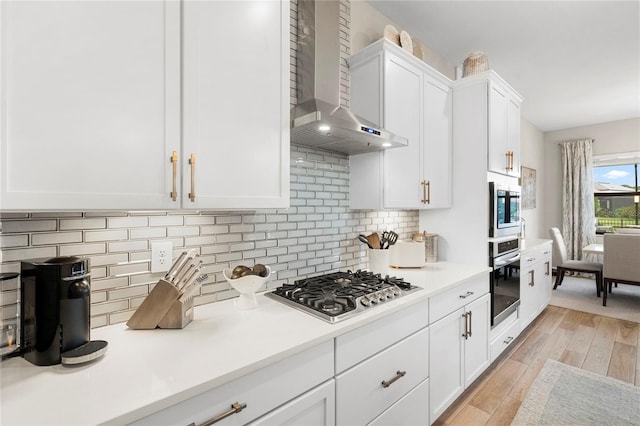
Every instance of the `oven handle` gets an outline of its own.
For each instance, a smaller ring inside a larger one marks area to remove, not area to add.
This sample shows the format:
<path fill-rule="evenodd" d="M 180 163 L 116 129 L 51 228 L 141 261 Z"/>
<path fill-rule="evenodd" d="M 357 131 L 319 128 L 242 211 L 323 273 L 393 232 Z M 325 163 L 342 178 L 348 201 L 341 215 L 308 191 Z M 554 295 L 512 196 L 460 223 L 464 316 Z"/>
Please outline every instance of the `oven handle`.
<path fill-rule="evenodd" d="M 515 261 L 519 260 L 521 256 L 519 252 L 518 254 L 510 258 L 506 259 L 496 260 L 494 261 L 494 265 L 495 267 L 499 267 L 504 266 Z"/>

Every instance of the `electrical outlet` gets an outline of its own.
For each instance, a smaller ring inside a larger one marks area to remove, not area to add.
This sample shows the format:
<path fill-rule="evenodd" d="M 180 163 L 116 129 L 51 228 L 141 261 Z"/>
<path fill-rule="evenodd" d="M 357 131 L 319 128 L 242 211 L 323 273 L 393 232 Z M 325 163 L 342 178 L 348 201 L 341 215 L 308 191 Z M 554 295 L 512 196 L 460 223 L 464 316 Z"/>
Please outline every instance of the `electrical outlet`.
<path fill-rule="evenodd" d="M 169 270 L 172 263 L 172 259 L 173 245 L 171 241 L 165 241 L 163 242 L 156 242 L 152 243 L 151 264 L 151 272 L 164 272 Z"/>

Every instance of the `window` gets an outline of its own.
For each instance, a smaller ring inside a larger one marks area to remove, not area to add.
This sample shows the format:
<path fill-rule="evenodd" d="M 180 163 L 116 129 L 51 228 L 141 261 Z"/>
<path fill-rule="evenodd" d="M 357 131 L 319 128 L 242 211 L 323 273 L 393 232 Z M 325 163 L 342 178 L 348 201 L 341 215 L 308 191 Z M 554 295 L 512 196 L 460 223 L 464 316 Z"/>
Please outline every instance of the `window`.
<path fill-rule="evenodd" d="M 597 224 L 597 232 L 602 233 L 619 227 L 640 226 L 639 212 L 640 194 L 640 189 L 639 185 L 640 161 L 630 162 L 624 162 L 624 159 L 596 159 L 594 163 L 594 181 L 595 213 Z M 610 164 L 618 162 L 618 164 Z"/>

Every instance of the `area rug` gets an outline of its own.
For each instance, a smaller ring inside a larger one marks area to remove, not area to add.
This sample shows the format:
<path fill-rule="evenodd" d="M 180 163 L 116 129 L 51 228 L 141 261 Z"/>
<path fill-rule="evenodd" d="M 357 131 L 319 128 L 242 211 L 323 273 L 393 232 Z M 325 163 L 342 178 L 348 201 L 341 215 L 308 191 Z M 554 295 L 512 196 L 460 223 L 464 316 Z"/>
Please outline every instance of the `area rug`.
<path fill-rule="evenodd" d="M 640 388 L 621 381 L 589 372 L 549 359 L 544 366 L 530 388 L 511 425 L 640 425 Z"/>
<path fill-rule="evenodd" d="M 596 297 L 596 290 L 594 280 L 586 278 L 565 277 L 561 286 L 552 291 L 551 305 L 557 306 L 574 310 L 640 323 L 640 286 L 620 284 L 617 288 L 613 287 L 613 293 L 608 295 L 606 308 L 602 306 L 602 298 Z"/>

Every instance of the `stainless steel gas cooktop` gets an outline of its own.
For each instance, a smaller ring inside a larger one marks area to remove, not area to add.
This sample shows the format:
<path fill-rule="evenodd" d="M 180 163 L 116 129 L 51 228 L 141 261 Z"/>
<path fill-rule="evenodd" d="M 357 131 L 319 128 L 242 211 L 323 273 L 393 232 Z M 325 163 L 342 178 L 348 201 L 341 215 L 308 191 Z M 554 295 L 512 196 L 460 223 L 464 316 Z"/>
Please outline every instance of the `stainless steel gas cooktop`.
<path fill-rule="evenodd" d="M 304 279 L 297 280 L 292 284 L 285 284 L 271 292 L 267 293 L 266 296 L 318 317 L 328 322 L 333 323 L 349 318 L 368 309 L 421 289 L 420 287 L 414 286 L 400 278 L 385 276 L 366 271 L 359 270 L 355 272 L 337 272 Z"/>

